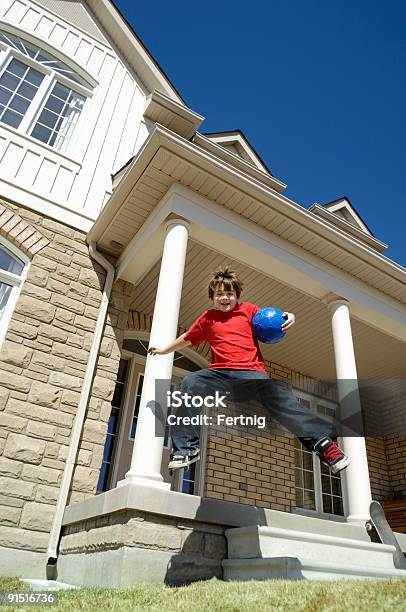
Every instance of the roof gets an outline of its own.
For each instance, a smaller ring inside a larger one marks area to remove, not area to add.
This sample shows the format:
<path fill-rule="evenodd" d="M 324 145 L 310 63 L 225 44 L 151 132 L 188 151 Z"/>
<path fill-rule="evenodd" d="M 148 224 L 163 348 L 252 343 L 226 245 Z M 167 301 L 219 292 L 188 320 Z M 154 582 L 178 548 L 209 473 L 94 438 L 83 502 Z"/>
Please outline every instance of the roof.
<path fill-rule="evenodd" d="M 165 72 L 152 55 L 112 0 L 85 0 L 88 7 L 102 26 L 113 42 L 121 54 L 143 82 L 148 90 L 152 92 L 155 89 L 159 90 L 166 95 L 178 103 L 185 104 L 185 101 L 168 77 Z"/>

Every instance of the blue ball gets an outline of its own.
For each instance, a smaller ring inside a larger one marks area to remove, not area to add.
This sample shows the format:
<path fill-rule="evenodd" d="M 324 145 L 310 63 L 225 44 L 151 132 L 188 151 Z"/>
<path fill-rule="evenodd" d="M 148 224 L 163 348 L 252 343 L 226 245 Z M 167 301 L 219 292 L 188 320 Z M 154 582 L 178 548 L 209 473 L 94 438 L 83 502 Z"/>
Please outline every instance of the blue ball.
<path fill-rule="evenodd" d="M 285 338 L 286 333 L 281 330 L 282 324 L 286 321 L 281 310 L 271 307 L 267 307 L 257 312 L 252 319 L 252 329 L 255 336 L 261 342 L 269 344 L 274 344 Z"/>

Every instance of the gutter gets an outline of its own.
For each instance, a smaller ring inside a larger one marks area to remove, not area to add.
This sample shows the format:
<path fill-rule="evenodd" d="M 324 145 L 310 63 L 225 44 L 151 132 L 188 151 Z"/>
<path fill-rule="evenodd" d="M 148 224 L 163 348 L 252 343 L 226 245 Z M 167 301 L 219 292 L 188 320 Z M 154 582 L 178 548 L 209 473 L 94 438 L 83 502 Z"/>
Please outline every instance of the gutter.
<path fill-rule="evenodd" d="M 91 347 L 87 364 L 76 416 L 73 424 L 67 458 L 58 497 L 47 549 L 47 577 L 54 578 L 58 555 L 58 551 L 63 517 L 70 488 L 84 422 L 101 341 L 110 297 L 115 275 L 115 267 L 97 251 L 96 242 L 91 242 L 89 246 L 90 257 L 100 264 L 107 272 L 103 290 L 102 297 Z"/>

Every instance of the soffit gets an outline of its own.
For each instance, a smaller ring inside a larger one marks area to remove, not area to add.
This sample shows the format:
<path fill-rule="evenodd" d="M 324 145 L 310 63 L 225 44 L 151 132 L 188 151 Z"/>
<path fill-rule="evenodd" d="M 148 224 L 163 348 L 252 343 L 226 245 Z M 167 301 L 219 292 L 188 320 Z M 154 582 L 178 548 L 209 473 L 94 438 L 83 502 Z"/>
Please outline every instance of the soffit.
<path fill-rule="evenodd" d="M 251 176 L 246 175 L 217 157 L 161 127 L 157 126 L 139 154 L 129 166 L 123 178 L 99 218 L 88 235 L 88 240 L 96 240 L 100 248 L 118 256 L 138 231 L 173 183 L 179 183 L 253 222 L 295 245 L 400 301 L 406 303 L 405 269 L 382 256 L 356 238 L 326 224 L 310 212 L 284 197 Z M 112 242 L 123 245 L 117 249 L 112 247 Z M 373 253 L 374 265 L 370 261 Z"/>
<path fill-rule="evenodd" d="M 180 311 L 179 325 L 187 329 L 203 310 L 210 307 L 206 289 L 209 273 L 218 266 L 228 264 L 238 271 L 244 285 L 243 300 L 255 302 L 260 306 L 274 306 L 296 313 L 296 325 L 281 343 L 274 345 L 260 345 L 265 358 L 317 379 L 335 379 L 335 371 L 331 327 L 331 317 L 328 307 L 321 302 L 265 275 L 233 261 L 191 240 L 188 246 Z M 373 379 L 404 379 L 406 374 L 406 348 L 403 343 L 368 326 L 352 317 L 352 327 L 359 378 Z M 154 308 L 160 263 L 158 262 L 142 280 L 134 291 L 131 309 L 152 314 Z M 207 345 L 203 351 L 204 356 L 209 357 Z"/>

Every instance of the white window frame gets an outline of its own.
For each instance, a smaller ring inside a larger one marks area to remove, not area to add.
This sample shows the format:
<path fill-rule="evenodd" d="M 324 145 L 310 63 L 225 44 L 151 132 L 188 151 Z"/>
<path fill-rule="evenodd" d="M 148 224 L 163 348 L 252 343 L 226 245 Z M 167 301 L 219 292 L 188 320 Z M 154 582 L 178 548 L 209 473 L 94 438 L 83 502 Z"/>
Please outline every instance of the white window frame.
<path fill-rule="evenodd" d="M 12 286 L 12 289 L 0 323 L 0 350 L 4 341 L 12 315 L 23 285 L 27 275 L 30 264 L 30 259 L 14 245 L 4 237 L 0 235 L 0 245 L 5 247 L 9 251 L 25 264 L 20 276 L 0 269 L 0 281 Z"/>
<path fill-rule="evenodd" d="M 320 461 L 315 453 L 312 453 L 313 471 L 313 478 L 315 501 L 315 510 L 305 508 L 295 507 L 294 512 L 302 514 L 308 514 L 312 516 L 329 517 L 333 518 L 335 520 L 341 520 L 345 521 L 346 511 L 347 506 L 344 486 L 341 478 L 341 488 L 343 508 L 344 515 L 333 514 L 323 511 L 322 494 L 321 466 Z M 294 388 L 292 390 L 296 397 L 305 400 L 310 403 L 310 409 L 312 413 L 321 415 L 317 412 L 317 405 L 321 405 L 327 408 L 338 409 L 338 402 L 334 402 L 302 391 Z"/>
<path fill-rule="evenodd" d="M 0 77 L 9 64 L 10 61 L 14 58 L 44 74 L 44 78 L 24 116 L 18 128 L 11 127 L 6 123 L 0 122 L 0 125 L 3 125 L 31 138 L 37 143 L 58 154 L 69 156 L 76 148 L 76 143 L 84 125 L 84 115 L 88 115 L 88 101 L 93 97 L 93 90 L 82 85 L 55 71 L 43 64 L 34 60 L 20 51 L 11 47 L 0 41 Z M 82 95 L 86 98 L 85 102 L 72 136 L 67 145 L 66 149 L 62 151 L 38 139 L 31 136 L 33 130 L 39 117 L 47 102 L 55 84 L 59 83 Z M 14 36 L 21 36 L 21 33 L 13 32 Z M 44 50 L 48 51 L 47 47 L 43 46 Z M 39 46 L 38 42 L 34 43 Z"/>
<path fill-rule="evenodd" d="M 200 445 L 201 457 L 200 461 L 196 465 L 194 490 L 193 495 L 202 495 L 204 489 L 205 479 L 205 470 L 204 470 L 207 446 L 207 428 L 202 428 Z M 128 382 L 134 375 L 135 371 L 134 364 L 143 365 L 145 368 L 146 357 L 123 349 L 121 352 L 121 357 L 130 360 L 130 365 L 128 376 Z M 186 348 L 178 352 L 182 355 L 191 360 L 200 367 L 204 368 L 208 366 L 207 360 L 192 349 Z M 150 333 L 139 330 L 128 330 L 125 335 L 125 339 L 136 339 L 144 342 L 149 343 Z M 123 427 L 124 423 L 123 418 L 118 436 L 117 445 L 117 454 L 120 454 L 124 437 L 127 436 L 129 441 L 135 441 L 131 438 L 132 418 L 130 424 L 129 431 L 125 432 Z M 133 418 L 134 410 L 134 403 L 130 407 L 130 384 L 127 384 L 126 395 L 122 405 L 123 415 L 125 411 L 131 410 Z M 182 490 L 184 468 L 177 471 L 177 479 L 175 479 L 175 490 L 178 491 Z M 181 378 L 191 372 L 180 368 L 174 365 L 172 374 Z M 140 375 L 144 375 L 144 372 L 138 372 L 137 376 L 136 391 L 138 390 Z M 168 438 L 168 445 L 163 446 L 167 450 L 172 448 L 170 435 Z M 116 467 L 113 466 L 113 472 L 112 481 L 114 482 L 117 477 Z"/>

